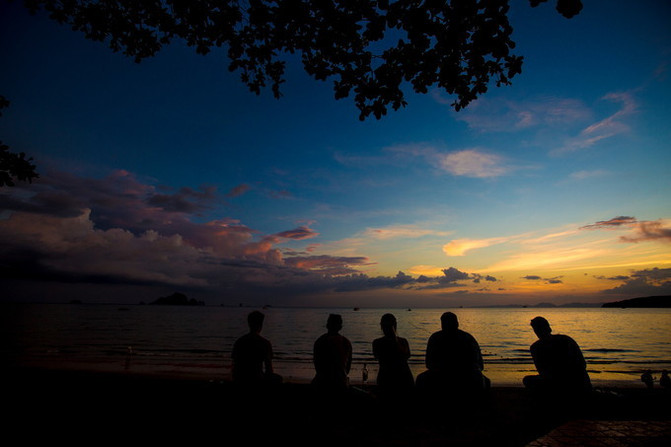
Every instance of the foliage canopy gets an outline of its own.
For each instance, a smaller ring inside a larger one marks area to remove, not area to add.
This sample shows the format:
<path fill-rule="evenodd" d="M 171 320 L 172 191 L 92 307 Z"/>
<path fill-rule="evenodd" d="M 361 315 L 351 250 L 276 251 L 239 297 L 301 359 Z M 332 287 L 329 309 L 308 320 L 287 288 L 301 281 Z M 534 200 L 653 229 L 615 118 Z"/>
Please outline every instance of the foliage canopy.
<path fill-rule="evenodd" d="M 83 33 L 89 39 L 105 42 L 114 52 L 121 52 L 139 62 L 154 55 L 175 38 L 182 39 L 198 53 L 205 54 L 218 47 L 225 48 L 230 62 L 229 69 L 240 73 L 241 80 L 256 94 L 269 85 L 275 97 L 280 98 L 288 54 L 299 54 L 305 71 L 317 80 L 332 79 L 335 99 L 342 99 L 352 94 L 362 121 L 372 115 L 379 119 L 391 108 L 397 110 L 407 104 L 403 89 L 410 85 L 415 93 L 425 93 L 431 88 L 439 88 L 455 98 L 452 105 L 457 112 L 486 91 L 492 81 L 496 86 L 509 85 L 513 77 L 521 72 L 523 57 L 513 54 L 512 28 L 508 20 L 509 0 L 24 0 L 25 6 L 33 13 L 44 9 L 55 20 Z M 13 185 L 12 176 L 24 181 L 37 177 L 34 167 L 24 155 L 9 153 L 7 146 L 0 146 L 1 184 Z M 582 10 L 581 0 L 557 0 L 557 11 L 568 19 Z M 529 0 L 532 8 L 548 0 Z"/>

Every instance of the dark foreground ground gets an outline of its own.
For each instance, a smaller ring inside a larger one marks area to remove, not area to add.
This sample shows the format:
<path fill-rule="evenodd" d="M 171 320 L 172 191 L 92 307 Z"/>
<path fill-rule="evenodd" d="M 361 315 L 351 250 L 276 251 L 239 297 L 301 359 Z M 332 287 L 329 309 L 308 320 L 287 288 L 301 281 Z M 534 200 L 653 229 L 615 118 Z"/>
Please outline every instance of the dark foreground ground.
<path fill-rule="evenodd" d="M 4 373 L 2 398 L 4 438 L 20 440 L 16 445 L 54 444 L 61 445 L 188 445 L 253 446 L 257 445 L 316 446 L 524 446 L 570 421 L 671 421 L 671 394 L 664 390 L 626 389 L 599 390 L 587 401 L 564 406 L 537 400 L 521 388 L 495 388 L 484 398 L 474 402 L 442 402 L 432 398 L 424 399 L 414 398 L 406 402 L 380 400 L 371 393 L 354 392 L 338 401 L 316 395 L 308 384 L 284 384 L 268 393 L 241 393 L 229 382 L 168 378 L 118 374 L 35 370 L 9 370 Z M 666 436 L 639 444 L 650 446 L 671 445 L 671 437 Z"/>

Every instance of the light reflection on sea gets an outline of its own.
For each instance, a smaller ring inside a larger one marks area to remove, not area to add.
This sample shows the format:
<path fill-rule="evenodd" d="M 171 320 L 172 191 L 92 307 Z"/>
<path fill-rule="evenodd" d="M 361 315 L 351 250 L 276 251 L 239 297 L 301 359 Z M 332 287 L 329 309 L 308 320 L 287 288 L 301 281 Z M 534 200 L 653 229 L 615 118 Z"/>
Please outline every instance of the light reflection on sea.
<path fill-rule="evenodd" d="M 27 304 L 3 304 L 0 308 L 2 312 L 2 357 L 8 364 L 62 368 L 155 373 L 167 375 L 193 375 L 218 380 L 230 378 L 230 352 L 235 339 L 246 332 L 246 316 L 252 308 L 145 306 Z M 665 369 L 671 369 L 671 309 L 602 309 L 598 308 L 498 309 L 450 309 L 458 315 L 461 329 L 471 333 L 479 341 L 485 362 L 485 373 L 496 386 L 521 386 L 522 377 L 535 371 L 528 349 L 536 338 L 528 323 L 534 316 L 543 315 L 549 320 L 555 333 L 564 333 L 574 338 L 582 348 L 593 383 L 597 385 L 616 384 L 641 387 L 640 374 L 650 368 L 656 377 Z M 397 318 L 399 335 L 408 339 L 412 351 L 411 368 L 416 375 L 424 370 L 424 351 L 428 337 L 440 328 L 439 317 L 446 309 L 369 309 L 267 308 L 263 333 L 274 345 L 276 371 L 290 381 L 306 382 L 312 378 L 312 344 L 324 331 L 328 313 L 340 313 L 344 320 L 343 334 L 353 342 L 354 364 L 350 376 L 352 384 L 361 384 L 363 364 L 367 364 L 371 383 L 376 377 L 376 363 L 372 356 L 371 341 L 381 335 L 378 321 L 384 312 L 393 312 Z"/>

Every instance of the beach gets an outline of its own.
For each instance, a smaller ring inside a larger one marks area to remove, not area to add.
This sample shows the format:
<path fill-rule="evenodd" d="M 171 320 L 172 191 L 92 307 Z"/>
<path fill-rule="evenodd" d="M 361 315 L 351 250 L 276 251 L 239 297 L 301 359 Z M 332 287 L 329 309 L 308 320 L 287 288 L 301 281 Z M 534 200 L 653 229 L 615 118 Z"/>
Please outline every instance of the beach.
<path fill-rule="evenodd" d="M 658 388 L 650 390 L 638 387 L 597 389 L 588 400 L 573 408 L 536 400 L 522 387 L 494 387 L 480 400 L 465 403 L 412 400 L 406 403 L 382 400 L 375 393 L 375 387 L 354 388 L 341 400 L 326 399 L 304 383 L 285 383 L 266 392 L 241 391 L 229 381 L 164 375 L 99 372 L 36 368 L 9 368 L 5 375 L 5 403 L 10 412 L 4 419 L 7 439 L 20 439 L 22 444 L 66 442 L 70 445 L 187 443 L 191 445 L 218 443 L 225 445 L 266 445 L 415 446 L 462 445 L 525 446 L 572 421 L 662 421 L 662 427 L 667 427 L 671 418 L 671 392 Z M 671 432 L 662 430 L 654 439 L 639 439 L 639 445 L 669 445 Z"/>

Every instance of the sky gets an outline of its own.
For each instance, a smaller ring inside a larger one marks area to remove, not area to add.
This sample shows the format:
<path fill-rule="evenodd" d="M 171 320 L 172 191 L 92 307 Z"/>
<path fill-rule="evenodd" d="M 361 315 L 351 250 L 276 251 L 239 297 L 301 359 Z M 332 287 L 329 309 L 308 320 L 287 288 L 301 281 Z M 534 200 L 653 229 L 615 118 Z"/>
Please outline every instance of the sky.
<path fill-rule="evenodd" d="M 522 71 L 508 87 L 494 87 L 459 113 L 449 107 L 454 98 L 434 88 L 425 94 L 407 93 L 407 107 L 361 122 L 352 98 L 334 100 L 331 83 L 311 80 L 296 61 L 289 60 L 282 98 L 276 100 L 269 89 L 256 96 L 230 71 L 224 50 L 201 56 L 178 40 L 139 64 L 40 14 L 31 17 L 18 2 L 0 4 L 0 93 L 12 103 L 0 116 L 0 140 L 14 151 L 32 155 L 41 178 L 0 192 L 0 301 L 148 302 L 177 291 L 215 305 L 434 307 L 551 303 L 596 303 L 671 293 L 671 3 L 656 1 L 589 1 L 572 20 L 558 15 L 552 2 L 533 8 L 522 0 L 511 2 L 510 17 L 517 54 L 525 57 Z"/>

